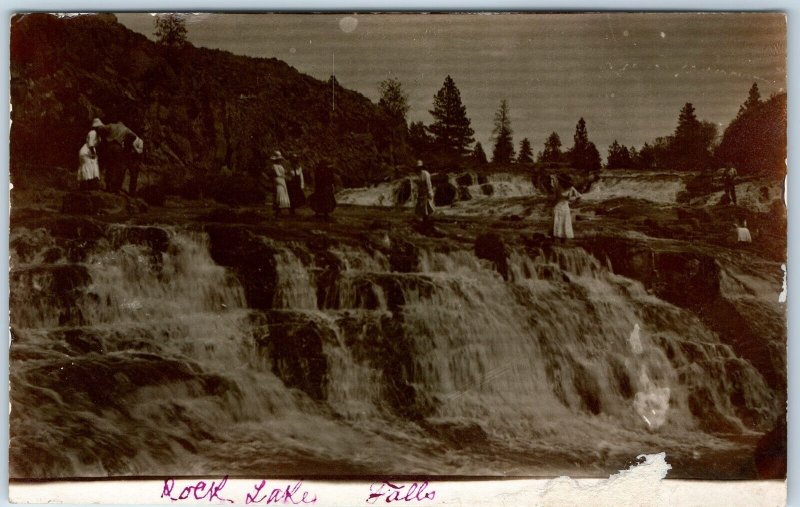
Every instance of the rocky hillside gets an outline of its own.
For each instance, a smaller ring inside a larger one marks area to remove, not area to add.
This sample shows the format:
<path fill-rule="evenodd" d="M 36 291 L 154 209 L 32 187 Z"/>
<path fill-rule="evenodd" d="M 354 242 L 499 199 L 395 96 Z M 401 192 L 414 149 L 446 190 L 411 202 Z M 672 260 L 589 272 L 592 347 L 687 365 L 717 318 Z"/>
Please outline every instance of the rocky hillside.
<path fill-rule="evenodd" d="M 61 18 L 46 14 L 16 15 L 11 26 L 11 98 L 13 103 L 11 138 L 11 171 L 15 186 L 33 181 L 61 185 L 72 180 L 79 150 L 92 117 L 124 122 L 146 140 L 144 183 L 165 184 L 174 189 L 206 185 L 225 168 L 237 174 L 253 174 L 265 164 L 265 155 L 276 149 L 298 153 L 307 165 L 324 156 L 332 157 L 340 168 L 345 184 L 358 184 L 377 176 L 389 137 L 385 129 L 386 119 L 376 105 L 360 94 L 336 86 L 336 109 L 331 109 L 331 84 L 313 79 L 281 61 L 240 56 L 223 51 L 188 46 L 178 49 L 161 46 L 119 24 L 113 15 L 83 16 Z"/>

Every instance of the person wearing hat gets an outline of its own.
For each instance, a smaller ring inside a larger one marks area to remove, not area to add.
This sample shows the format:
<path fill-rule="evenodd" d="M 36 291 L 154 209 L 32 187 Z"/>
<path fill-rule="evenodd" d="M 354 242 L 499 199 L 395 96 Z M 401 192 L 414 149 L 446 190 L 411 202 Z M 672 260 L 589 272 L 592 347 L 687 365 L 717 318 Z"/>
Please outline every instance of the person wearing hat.
<path fill-rule="evenodd" d="M 422 160 L 417 160 L 417 167 L 418 176 L 417 187 L 417 197 L 415 209 L 416 214 L 420 216 L 426 224 L 435 210 L 434 201 L 434 193 L 430 174 L 425 168 Z"/>
<path fill-rule="evenodd" d="M 104 124 L 99 118 L 95 118 L 92 125 L 102 141 L 100 157 L 105 168 L 106 190 L 115 194 L 120 191 L 127 171 L 129 175 L 129 194 L 135 196 L 139 170 L 138 156 L 143 153 L 143 142 L 141 138 L 121 122 Z"/>
<path fill-rule="evenodd" d="M 553 236 L 562 240 L 574 238 L 574 234 L 571 219 L 571 213 L 569 205 L 570 200 L 580 199 L 581 195 L 572 185 L 571 178 L 567 175 L 558 175 L 557 180 L 558 184 L 556 188 L 556 202 L 554 209 Z"/>
<path fill-rule="evenodd" d="M 281 163 L 285 160 L 280 151 L 276 149 L 270 158 L 272 163 L 271 168 L 271 174 L 273 178 L 274 186 L 273 209 L 276 215 L 280 215 L 280 210 L 290 208 L 290 201 L 286 181 L 286 171 Z"/>

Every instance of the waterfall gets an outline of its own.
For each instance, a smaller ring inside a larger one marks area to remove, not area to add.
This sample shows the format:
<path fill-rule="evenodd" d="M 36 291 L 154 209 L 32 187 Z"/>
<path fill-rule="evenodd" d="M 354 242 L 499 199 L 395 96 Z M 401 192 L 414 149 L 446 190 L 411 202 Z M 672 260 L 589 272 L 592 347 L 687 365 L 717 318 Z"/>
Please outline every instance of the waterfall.
<path fill-rule="evenodd" d="M 44 255 L 53 243 L 40 231 L 19 230 L 31 246 L 25 255 L 18 252 L 12 275 L 12 357 L 11 476 L 24 477 L 188 473 L 256 473 L 268 468 L 277 472 L 348 473 L 552 473 L 554 463 L 585 463 L 588 449 L 625 455 L 658 446 L 688 452 L 700 445 L 723 450 L 727 444 L 718 435 L 768 427 L 774 417 L 771 394 L 757 370 L 739 358 L 694 316 L 649 294 L 640 283 L 620 276 L 578 246 L 510 253 L 508 281 L 468 250 L 420 250 L 414 272 L 394 273 L 384 252 L 337 244 L 320 253 L 303 244 L 266 240 L 274 254 L 275 275 L 272 308 L 248 309 L 242 280 L 212 260 L 208 235 L 171 228 L 113 226 L 82 260 Z"/>

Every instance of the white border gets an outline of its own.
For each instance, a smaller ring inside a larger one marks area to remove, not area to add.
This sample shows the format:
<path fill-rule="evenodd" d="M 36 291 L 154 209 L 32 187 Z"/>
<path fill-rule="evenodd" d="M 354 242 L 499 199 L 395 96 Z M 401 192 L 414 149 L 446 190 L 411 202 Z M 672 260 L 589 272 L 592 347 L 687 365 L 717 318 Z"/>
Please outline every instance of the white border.
<path fill-rule="evenodd" d="M 150 0 L 131 1 L 127 0 L 30 1 L 10 0 L 2 9 L 6 20 L 0 27 L 3 43 L 0 47 L 2 61 L 0 87 L 3 97 L 9 97 L 9 21 L 14 12 L 40 11 L 49 12 L 140 11 L 171 11 L 200 12 L 217 10 L 232 11 L 336 11 L 343 12 L 384 10 L 465 11 L 485 10 L 498 11 L 545 10 L 572 11 L 634 11 L 651 10 L 662 11 L 735 10 L 782 11 L 788 14 L 788 51 L 789 55 L 787 84 L 789 109 L 789 173 L 795 170 L 798 112 L 794 99 L 800 91 L 800 83 L 795 79 L 799 45 L 798 17 L 800 10 L 788 1 L 775 1 L 671 0 L 667 1 L 593 0 L 554 2 L 507 0 L 495 3 L 484 0 L 408 0 L 404 2 L 377 2 L 373 0 L 326 1 L 318 0 L 272 0 L 268 2 L 241 0 L 222 2 L 211 0 L 173 0 L 169 2 Z M 800 387 L 795 374 L 800 356 L 796 344 L 800 327 L 800 316 L 791 296 L 791 288 L 800 282 L 800 269 L 794 269 L 793 260 L 800 259 L 800 206 L 789 209 L 788 277 L 789 295 L 789 457 L 788 506 L 800 506 L 800 486 L 791 479 L 795 476 L 800 452 L 795 412 Z M 665 505 L 782 505 L 773 487 L 784 488 L 780 482 L 763 483 L 667 481 L 669 489 L 678 488 Z M 0 477 L 4 481 L 0 490 L 0 504 L 8 503 L 8 392 L 0 388 L 0 441 Z M 492 486 L 500 496 L 492 495 L 494 505 L 535 505 L 516 495 L 504 496 L 503 492 L 527 483 L 526 488 L 540 489 L 542 481 L 499 481 Z M 0 216 L 0 230 L 4 239 L 0 244 L 0 257 L 8 261 L 8 195 L 4 192 L 0 197 L 3 212 Z M 481 505 L 480 497 L 453 498 L 439 505 Z M 4 380 L 8 378 L 8 346 L 0 348 L 0 371 Z M 800 177 L 788 178 L 788 199 L 800 195 Z M 0 143 L 0 155 L 7 180 L 9 155 L 7 141 Z M 8 297 L 0 299 L 0 320 L 8 330 Z M 60 484 L 55 486 L 64 499 L 76 499 L 71 494 L 73 486 Z M 486 484 L 457 483 L 466 492 L 483 490 Z M 40 484 L 30 500 L 45 501 L 53 497 L 40 494 L 45 484 Z M 360 486 L 352 484 L 335 485 L 342 495 Z M 0 132 L 2 139 L 9 140 L 9 123 L 2 122 Z M 8 290 L 8 272 L 0 269 L 0 284 Z M 96 494 L 102 494 L 111 481 L 98 482 Z M 84 502 L 93 495 L 82 482 L 77 489 L 87 496 Z M 369 505 L 349 498 L 339 505 Z M 652 499 L 640 498 L 630 505 L 648 505 Z M 138 482 L 132 486 L 140 491 L 150 491 L 146 485 Z M 4 114 L 9 117 L 8 105 L 4 105 Z M 592 484 L 596 480 L 586 480 L 580 484 Z M 138 494 L 133 503 L 142 503 Z"/>

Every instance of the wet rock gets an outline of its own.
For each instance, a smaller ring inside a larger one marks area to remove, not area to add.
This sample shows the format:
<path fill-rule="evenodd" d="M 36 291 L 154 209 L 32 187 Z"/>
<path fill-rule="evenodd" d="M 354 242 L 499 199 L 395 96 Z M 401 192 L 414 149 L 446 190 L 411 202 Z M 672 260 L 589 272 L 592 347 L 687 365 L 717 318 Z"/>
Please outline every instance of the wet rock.
<path fill-rule="evenodd" d="M 506 281 L 508 278 L 508 260 L 509 252 L 504 242 L 500 236 L 495 233 L 486 233 L 478 236 L 475 241 L 475 255 L 479 258 L 485 259 L 491 261 L 496 269 Z"/>
<path fill-rule="evenodd" d="M 458 189 L 458 195 L 457 197 L 459 201 L 464 201 L 471 200 L 472 196 L 470 191 L 468 187 L 464 186 L 459 186 Z"/>
<path fill-rule="evenodd" d="M 490 183 L 485 183 L 480 186 L 482 193 L 486 196 L 492 196 L 494 193 L 494 186 Z"/>
<path fill-rule="evenodd" d="M 117 248 L 125 244 L 143 245 L 149 248 L 155 253 L 161 253 L 166 252 L 169 245 L 169 235 L 166 230 L 156 227 L 145 227 L 130 226 L 126 227 L 115 228 L 112 237 L 113 245 Z"/>
<path fill-rule="evenodd" d="M 388 257 L 392 271 L 403 272 L 415 272 L 419 270 L 419 249 L 413 244 L 398 237 L 393 237 L 391 240 L 392 247 Z"/>
<path fill-rule="evenodd" d="M 205 231 L 209 234 L 210 242 L 210 252 L 213 259 L 218 264 L 232 268 L 244 289 L 247 302 L 249 307 L 259 309 L 272 309 L 277 279 L 275 250 L 264 241 L 247 229 L 237 226 L 228 226 L 220 224 L 206 224 Z"/>
<path fill-rule="evenodd" d="M 477 183 L 481 185 L 483 185 L 489 183 L 489 181 L 488 177 L 484 174 L 479 174 L 477 178 Z"/>
<path fill-rule="evenodd" d="M 446 181 L 444 182 L 436 183 L 434 191 L 434 202 L 436 206 L 448 206 L 454 203 L 458 195 L 458 188 L 454 185 Z"/>
<path fill-rule="evenodd" d="M 23 327 L 37 327 L 44 324 L 38 320 L 42 318 L 53 325 L 65 326 L 83 324 L 83 318 L 77 303 L 78 299 L 84 294 L 86 286 L 92 281 L 86 266 L 73 264 L 57 264 L 55 265 L 41 265 L 29 268 L 12 270 L 10 277 L 10 310 L 12 322 Z"/>
<path fill-rule="evenodd" d="M 268 333 L 258 340 L 259 345 L 264 348 L 272 364 L 272 370 L 287 386 L 299 389 L 318 401 L 324 399 L 327 386 L 327 359 L 323 351 L 323 342 L 327 340 L 333 343 L 337 340 L 331 330 L 310 319 L 307 315 L 299 313 L 276 312 L 267 315 Z"/>
<path fill-rule="evenodd" d="M 166 191 L 163 185 L 150 185 L 138 190 L 136 195 L 146 203 L 151 206 L 164 206 L 166 199 Z"/>
<path fill-rule="evenodd" d="M 72 192 L 65 195 L 62 202 L 62 213 L 76 215 L 106 215 L 122 213 L 129 211 L 129 200 L 120 195 L 112 194 L 104 192 Z M 142 211 L 141 206 L 137 205 L 133 211 Z M 146 204 L 143 209 L 146 210 Z"/>
<path fill-rule="evenodd" d="M 402 205 L 406 203 L 411 199 L 412 193 L 412 181 L 408 178 L 404 178 L 400 183 L 397 188 L 395 192 L 395 203 L 398 205 Z"/>
<path fill-rule="evenodd" d="M 465 173 L 460 175 L 456 176 L 455 181 L 458 186 L 470 186 L 475 184 L 475 178 L 473 174 L 469 173 Z"/>

